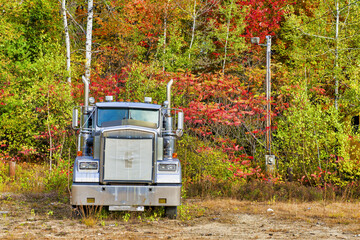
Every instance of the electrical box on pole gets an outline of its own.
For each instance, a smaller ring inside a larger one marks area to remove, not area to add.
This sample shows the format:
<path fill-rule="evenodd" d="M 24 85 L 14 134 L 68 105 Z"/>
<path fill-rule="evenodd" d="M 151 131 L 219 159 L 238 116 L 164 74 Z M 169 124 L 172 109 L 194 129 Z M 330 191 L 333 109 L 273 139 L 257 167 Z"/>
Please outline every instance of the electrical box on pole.
<path fill-rule="evenodd" d="M 265 157 L 266 169 L 267 173 L 274 174 L 276 170 L 276 160 L 275 155 L 265 155 Z"/>

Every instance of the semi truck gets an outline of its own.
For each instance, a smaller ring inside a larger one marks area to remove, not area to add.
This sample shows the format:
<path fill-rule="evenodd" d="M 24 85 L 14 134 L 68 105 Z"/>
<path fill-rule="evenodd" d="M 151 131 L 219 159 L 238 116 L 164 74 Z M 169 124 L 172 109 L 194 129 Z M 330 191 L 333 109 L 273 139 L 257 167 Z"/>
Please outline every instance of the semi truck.
<path fill-rule="evenodd" d="M 177 208 L 181 203 L 181 165 L 176 153 L 176 139 L 182 136 L 183 132 L 184 118 L 183 112 L 179 109 L 171 108 L 171 87 L 173 80 L 169 81 L 167 85 L 167 100 L 161 105 L 151 103 L 152 99 L 146 96 L 144 102 L 114 102 L 111 96 L 105 97 L 105 102 L 95 102 L 95 98 L 88 98 L 89 92 L 87 81 L 83 79 L 85 86 L 85 102 L 83 106 L 75 107 L 73 111 L 73 128 L 78 130 L 77 156 L 75 159 L 73 169 L 73 181 L 71 189 L 71 204 L 74 208 L 94 206 L 101 206 L 106 208 L 110 211 L 144 211 L 145 208 L 162 206 L 165 210 L 165 215 L 170 218 L 177 218 Z"/>

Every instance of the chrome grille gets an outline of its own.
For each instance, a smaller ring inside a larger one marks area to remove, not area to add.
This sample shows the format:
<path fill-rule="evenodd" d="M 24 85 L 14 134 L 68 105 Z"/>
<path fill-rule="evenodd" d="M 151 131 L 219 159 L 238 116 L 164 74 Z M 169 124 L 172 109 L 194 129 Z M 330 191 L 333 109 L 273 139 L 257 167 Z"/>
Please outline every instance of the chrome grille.
<path fill-rule="evenodd" d="M 103 162 L 104 166 L 103 171 L 103 182 L 110 182 L 151 182 L 153 178 L 154 147 L 154 135 L 147 133 L 142 134 L 137 131 L 132 131 L 126 130 L 124 131 L 119 131 L 118 134 L 114 132 L 105 135 L 109 136 L 104 138 L 104 143 Z"/>

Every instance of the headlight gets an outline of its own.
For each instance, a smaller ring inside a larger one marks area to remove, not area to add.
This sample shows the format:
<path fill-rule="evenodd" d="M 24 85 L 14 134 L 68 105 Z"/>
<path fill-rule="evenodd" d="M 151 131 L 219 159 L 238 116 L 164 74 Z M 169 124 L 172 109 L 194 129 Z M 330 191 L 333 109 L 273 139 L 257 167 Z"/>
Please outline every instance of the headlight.
<path fill-rule="evenodd" d="M 79 169 L 82 170 L 98 170 L 98 162 L 79 162 Z"/>
<path fill-rule="evenodd" d="M 157 170 L 162 171 L 176 171 L 176 164 L 159 164 L 159 169 Z"/>

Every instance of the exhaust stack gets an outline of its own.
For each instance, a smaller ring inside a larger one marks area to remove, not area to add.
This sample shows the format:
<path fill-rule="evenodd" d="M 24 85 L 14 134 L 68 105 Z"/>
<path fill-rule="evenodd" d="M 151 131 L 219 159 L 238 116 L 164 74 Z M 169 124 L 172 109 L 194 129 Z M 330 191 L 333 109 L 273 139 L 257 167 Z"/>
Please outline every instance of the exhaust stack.
<path fill-rule="evenodd" d="M 82 76 L 82 78 L 84 85 L 84 107 L 87 108 L 89 103 L 89 83 L 88 79 L 84 76 Z"/>
<path fill-rule="evenodd" d="M 173 79 L 172 79 L 168 82 L 167 87 L 167 93 L 168 109 L 168 113 L 170 116 L 171 102 L 171 87 L 173 83 Z"/>

